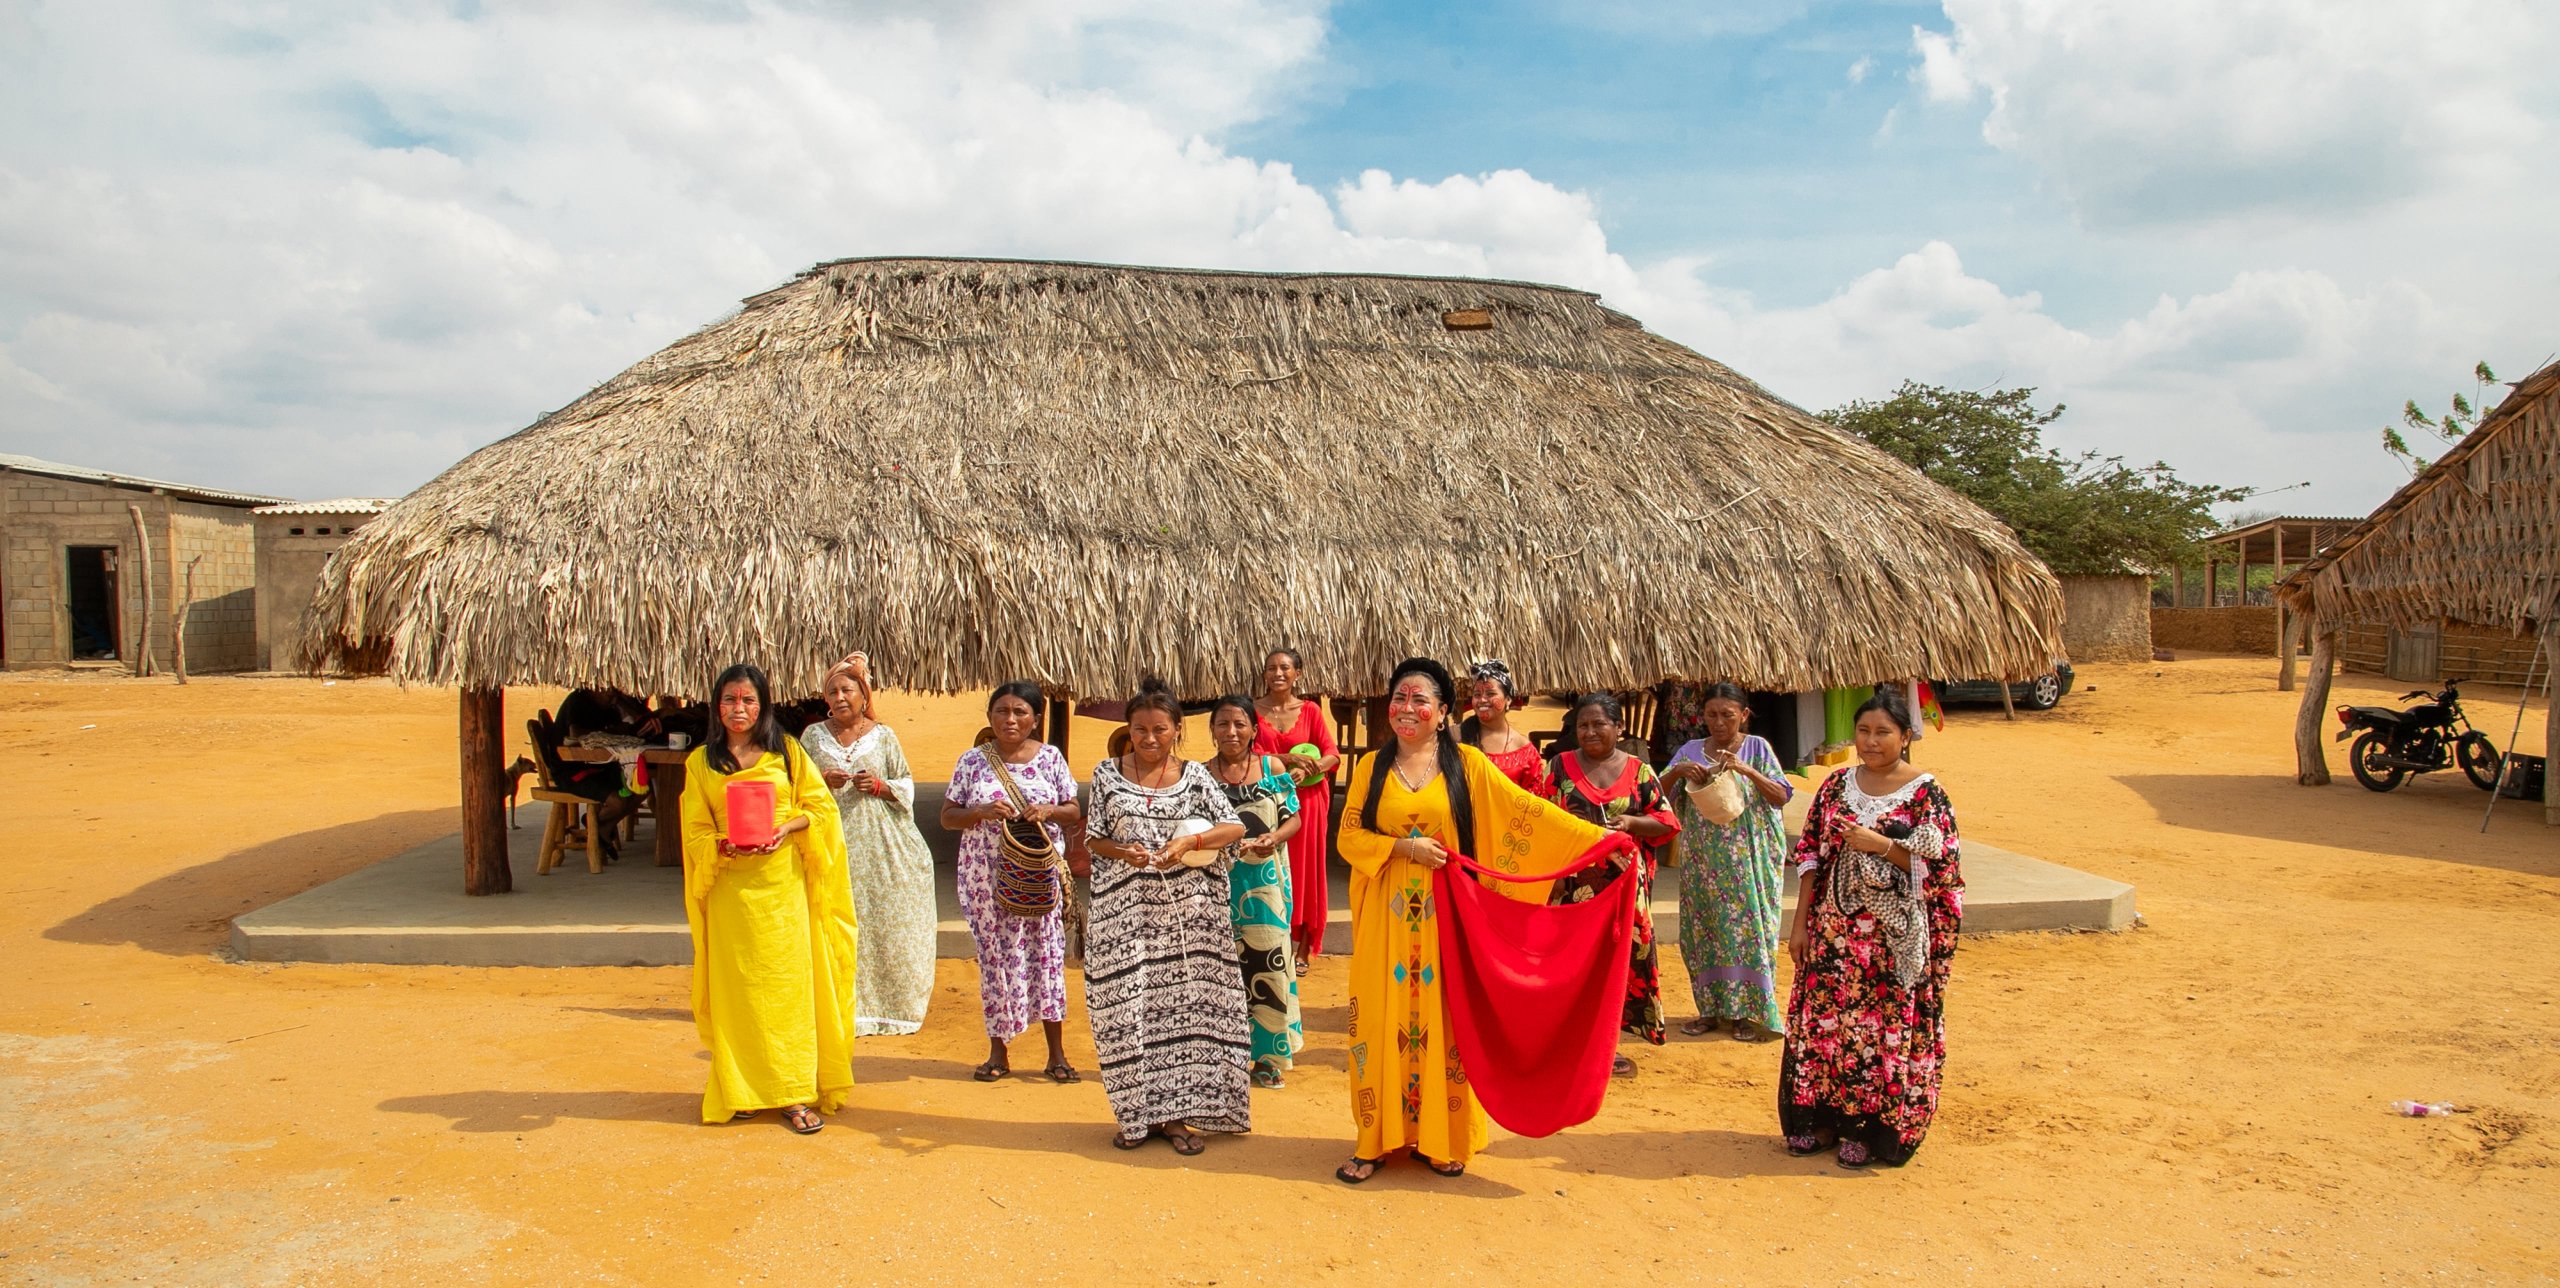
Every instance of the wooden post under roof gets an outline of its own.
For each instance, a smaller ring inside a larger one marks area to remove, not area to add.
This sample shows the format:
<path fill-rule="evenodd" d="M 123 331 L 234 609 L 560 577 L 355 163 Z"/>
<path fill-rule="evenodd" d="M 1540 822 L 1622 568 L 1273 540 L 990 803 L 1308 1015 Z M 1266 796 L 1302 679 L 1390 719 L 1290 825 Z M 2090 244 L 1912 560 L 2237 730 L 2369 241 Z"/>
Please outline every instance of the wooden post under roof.
<path fill-rule="evenodd" d="M 460 695 L 460 761 L 465 894 L 474 896 L 506 893 L 512 890 L 504 806 L 508 796 L 504 765 L 504 698 L 502 688 L 465 688 Z"/>
<path fill-rule="evenodd" d="M 2208 559 L 2206 571 L 2207 575 L 2204 590 L 2204 600 L 2203 607 L 2211 608 L 2217 607 L 2218 589 L 2219 560 L 2218 556 Z"/>
<path fill-rule="evenodd" d="M 1072 697 L 1052 697 L 1047 700 L 1043 740 L 1054 746 L 1073 764 L 1070 745 L 1072 710 Z"/>
<path fill-rule="evenodd" d="M 2172 567 L 2173 597 L 2172 607 L 2182 609 L 2186 606 L 2184 602 L 2183 562 Z"/>
<path fill-rule="evenodd" d="M 2555 678 L 2554 671 L 2560 669 L 2560 622 L 2546 623 L 2543 633 L 2544 671 L 2546 702 L 2543 803 L 2546 827 L 2560 827 L 2560 678 Z"/>
<path fill-rule="evenodd" d="M 2303 692 L 2295 729 L 2298 783 L 2307 786 L 2328 785 L 2330 777 L 2320 739 L 2327 710 L 2338 635 L 2332 630 L 2317 630 L 2311 652 L 2309 681 Z"/>
<path fill-rule="evenodd" d="M 2294 656 L 2292 635 L 2289 630 L 2288 611 L 2280 593 L 2271 594 L 2275 605 L 2277 648 L 2279 664 L 2278 691 L 2291 691 L 2294 687 Z M 2273 529 L 2272 583 L 2280 584 L 2283 578 L 2284 553 L 2282 524 L 2279 520 Z"/>

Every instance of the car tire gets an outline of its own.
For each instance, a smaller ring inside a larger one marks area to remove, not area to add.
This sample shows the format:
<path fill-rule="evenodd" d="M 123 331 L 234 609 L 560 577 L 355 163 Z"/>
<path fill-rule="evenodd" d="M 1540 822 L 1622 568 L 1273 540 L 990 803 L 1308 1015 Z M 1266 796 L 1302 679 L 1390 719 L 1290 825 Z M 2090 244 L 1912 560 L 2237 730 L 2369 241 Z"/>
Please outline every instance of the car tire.
<path fill-rule="evenodd" d="M 2057 672 L 2048 672 L 2028 684 L 2024 693 L 2018 696 L 2019 704 L 2030 710 L 2039 711 L 2052 710 L 2062 698 L 2062 682 Z"/>

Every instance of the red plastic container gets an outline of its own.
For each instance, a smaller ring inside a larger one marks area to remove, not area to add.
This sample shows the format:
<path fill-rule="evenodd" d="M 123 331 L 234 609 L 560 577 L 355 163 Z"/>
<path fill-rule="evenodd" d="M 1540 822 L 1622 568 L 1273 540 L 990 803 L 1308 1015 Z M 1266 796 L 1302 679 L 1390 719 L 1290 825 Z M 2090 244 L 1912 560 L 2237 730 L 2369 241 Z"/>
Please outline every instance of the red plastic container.
<path fill-rule="evenodd" d="M 726 785 L 726 812 L 729 843 L 740 848 L 758 848 L 771 844 L 777 835 L 775 785 L 768 781 L 732 781 Z"/>

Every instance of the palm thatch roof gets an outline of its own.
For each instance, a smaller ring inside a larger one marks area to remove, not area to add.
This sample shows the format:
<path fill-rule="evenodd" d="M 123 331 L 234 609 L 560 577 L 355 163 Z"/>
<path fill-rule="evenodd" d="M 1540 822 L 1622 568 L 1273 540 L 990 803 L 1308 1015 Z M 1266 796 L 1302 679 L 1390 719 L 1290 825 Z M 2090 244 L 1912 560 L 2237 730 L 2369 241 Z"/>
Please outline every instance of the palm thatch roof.
<path fill-rule="evenodd" d="M 1371 275 L 1242 273 L 954 259 L 867 259 L 821 264 L 453 467 L 361 528 L 326 568 L 309 615 L 305 663 L 435 684 L 588 683 L 697 696 L 728 661 L 760 661 L 789 692 L 814 689 L 829 661 L 858 646 L 899 686 L 941 692 L 1027 677 L 1076 694 L 1124 694 L 1151 671 L 1188 696 L 1237 688 L 1281 642 L 1305 651 L 1313 690 L 1372 692 L 1401 655 L 1505 656 L 1525 685 L 1634 687 L 1669 677 L 1720 677 L 1786 691 L 1913 675 L 2016 676 L 2044 670 L 2060 640 L 2059 584 L 1997 520 L 1890 458 L 1577 290 L 1499 281 Z"/>
<path fill-rule="evenodd" d="M 2310 619 L 2323 634 L 2351 621 L 2413 627 L 2452 621 L 2522 633 L 2560 625 L 2560 361 L 2524 378 L 2471 432 L 2367 517 L 2281 583 L 2278 592 L 2289 609 Z"/>

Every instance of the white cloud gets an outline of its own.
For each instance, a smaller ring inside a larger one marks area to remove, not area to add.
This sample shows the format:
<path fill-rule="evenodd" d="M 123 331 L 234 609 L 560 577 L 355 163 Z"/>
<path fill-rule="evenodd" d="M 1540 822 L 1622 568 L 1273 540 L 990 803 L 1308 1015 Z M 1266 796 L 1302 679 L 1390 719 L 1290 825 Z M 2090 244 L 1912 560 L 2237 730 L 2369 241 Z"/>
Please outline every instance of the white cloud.
<path fill-rule="evenodd" d="M 1848 83 L 1854 85 L 1862 84 L 1873 69 L 1874 61 L 1873 56 L 1861 56 L 1848 67 L 1845 74 Z"/>
<path fill-rule="evenodd" d="M 2417 6 L 2373 0 L 1944 0 L 1950 33 L 1914 29 L 1915 79 L 1933 102 L 1963 102 L 1989 90 L 1984 139 L 2039 165 L 2086 220 L 2101 227 L 2196 219 L 2256 211 L 2325 215 L 2417 197 L 2448 181 L 2508 167 L 2547 146 L 2551 64 L 2560 45 L 2525 0 L 2449 0 Z"/>
<path fill-rule="evenodd" d="M 813 261 L 862 253 L 1021 255 L 1234 267 L 1438 272 L 1550 281 L 1581 287 L 1811 408 L 1888 392 L 1900 379 L 2033 385 L 2071 406 L 2062 441 L 2167 458 L 2203 478 L 2256 483 L 2348 431 L 2360 445 L 2320 464 L 2329 505 L 2354 509 L 2378 500 L 2391 468 L 2360 437 L 2422 377 L 2524 361 L 2486 343 L 2539 306 L 2498 278 L 2379 254 L 2416 236 L 2305 218 L 2267 239 L 2115 241 L 2085 253 L 2135 262 L 2135 280 L 2191 283 L 2129 309 L 2067 320 L 2035 288 L 1968 268 L 1985 241 L 1912 231 L 1894 263 L 1769 304 L 1718 285 L 1700 253 L 1633 262 L 1612 248 L 1594 199 L 1514 168 L 1431 179 L 1373 170 L 1323 191 L 1278 161 L 1234 154 L 1219 139 L 1282 110 L 1325 46 L 1322 13 L 1310 0 L 1094 0 L 1071 7 L 991 0 L 862 16 L 754 0 L 706 15 L 628 6 L 498 9 L 468 19 L 399 7 L 302 10 L 168 6 L 147 22 L 77 3 L 1 11 L 0 117 L 18 125 L 0 138 L 0 448 L 177 478 L 315 496 L 404 489 Z M 1923 92 L 1944 100 L 1988 95 L 2007 148 L 2041 158 L 2067 189 L 2100 164 L 2063 154 L 2063 140 L 2133 153 L 2139 133 L 2094 107 L 2052 108 L 2076 52 L 1993 38 L 1962 0 L 1952 35 L 1915 34 Z M 2127 164 L 2163 177 L 2177 171 L 2166 145 Z M 1797 7 L 1781 0 L 1736 20 L 1779 23 Z M 1925 228 L 1921 214 L 1886 211 L 1879 226 Z"/>

